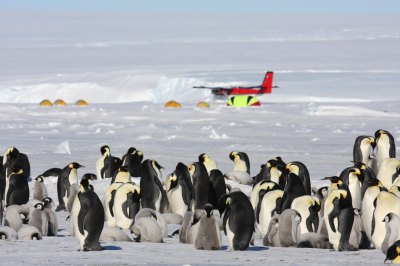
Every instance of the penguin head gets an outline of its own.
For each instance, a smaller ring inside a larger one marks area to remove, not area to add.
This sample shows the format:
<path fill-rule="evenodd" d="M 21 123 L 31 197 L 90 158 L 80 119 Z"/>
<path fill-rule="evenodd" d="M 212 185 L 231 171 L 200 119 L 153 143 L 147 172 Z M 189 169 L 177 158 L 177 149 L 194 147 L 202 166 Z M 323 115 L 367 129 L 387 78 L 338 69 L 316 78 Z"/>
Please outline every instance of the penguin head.
<path fill-rule="evenodd" d="M 367 183 L 369 187 L 380 187 L 378 188 L 382 191 L 384 188 L 382 183 L 377 179 L 369 179 L 371 180 L 367 180 L 366 183 Z"/>
<path fill-rule="evenodd" d="M 229 158 L 233 161 L 234 161 L 236 157 L 239 157 L 239 153 L 237 152 L 232 152 L 229 154 Z"/>
<path fill-rule="evenodd" d="M 14 166 L 12 169 L 12 174 L 16 175 L 20 175 L 24 173 L 24 171 L 18 166 Z"/>
<path fill-rule="evenodd" d="M 32 240 L 42 240 L 42 236 L 38 233 L 33 233 L 31 237 Z"/>
<path fill-rule="evenodd" d="M 89 181 L 85 179 L 82 179 L 80 183 L 80 192 L 84 192 L 90 190 L 89 185 Z"/>
<path fill-rule="evenodd" d="M 192 177 L 196 171 L 196 166 L 193 162 L 192 164 L 189 164 L 188 167 L 189 172 Z"/>
<path fill-rule="evenodd" d="M 44 204 L 40 203 L 38 203 L 34 205 L 35 210 L 36 209 L 43 210 L 44 206 Z"/>
<path fill-rule="evenodd" d="M 53 202 L 52 198 L 48 197 L 44 197 L 46 198 L 42 198 L 44 199 L 42 200 L 44 204 L 44 207 L 51 206 Z"/>
<path fill-rule="evenodd" d="M 0 232 L 0 240 L 7 240 L 8 239 L 8 235 L 4 232 Z"/>
<path fill-rule="evenodd" d="M 178 178 L 176 174 L 175 173 L 175 172 L 171 174 L 167 177 L 167 181 L 169 184 L 169 188 L 167 192 L 168 192 L 175 188 L 176 186 L 177 188 L 178 182 Z"/>
<path fill-rule="evenodd" d="M 133 147 L 131 147 L 127 150 L 127 154 L 132 154 L 136 153 L 137 149 Z"/>
<path fill-rule="evenodd" d="M 277 167 L 278 165 L 278 164 L 277 160 L 273 159 L 272 159 L 268 161 L 266 165 L 269 169 L 274 168 L 272 167 Z"/>
<path fill-rule="evenodd" d="M 333 184 L 336 187 L 343 185 L 343 181 L 339 178 L 341 177 L 335 176 L 329 176 L 331 177 L 326 177 L 321 180 L 330 180 L 331 184 L 331 188 Z"/>
<path fill-rule="evenodd" d="M 293 174 L 299 175 L 300 169 L 299 165 L 297 163 L 291 162 L 292 163 L 288 163 L 285 168 L 286 168 L 286 170 L 290 173 L 295 173 Z"/>
<path fill-rule="evenodd" d="M 155 160 L 151 160 L 151 164 L 153 168 L 153 169 L 157 170 L 155 169 L 160 170 L 165 168 L 163 167 Z"/>
<path fill-rule="evenodd" d="M 42 183 L 44 181 L 42 176 L 39 176 L 35 178 L 35 181 L 38 182 Z"/>
<path fill-rule="evenodd" d="M 213 206 L 211 204 L 207 203 L 204 208 L 206 212 L 206 214 L 208 218 L 212 216 L 213 215 L 212 210 L 213 212 Z"/>
<path fill-rule="evenodd" d="M 9 147 L 6 151 L 6 160 L 8 160 L 16 158 L 20 152 L 19 151 L 17 148 L 13 147 Z"/>
<path fill-rule="evenodd" d="M 353 208 L 354 215 L 357 216 L 361 216 L 361 210 L 357 208 Z"/>
<path fill-rule="evenodd" d="M 356 167 L 360 170 L 362 171 L 367 169 L 367 168 L 366 164 L 365 164 L 361 162 L 350 161 L 354 164 L 355 168 Z"/>
<path fill-rule="evenodd" d="M 206 157 L 207 157 L 209 156 L 205 153 L 203 153 L 199 155 L 198 160 L 203 163 L 204 163 Z"/>
<path fill-rule="evenodd" d="M 316 194 L 320 199 L 324 198 L 327 194 L 328 190 L 328 187 L 326 186 L 319 188 Z"/>
<path fill-rule="evenodd" d="M 91 180 L 97 180 L 97 176 L 95 174 L 91 173 L 85 173 L 82 177 L 82 179 Z"/>
<path fill-rule="evenodd" d="M 364 175 L 362 171 L 358 168 L 352 168 L 351 170 L 350 168 L 349 174 L 354 173 L 357 177 L 360 182 L 363 183 L 364 179 Z"/>
<path fill-rule="evenodd" d="M 110 149 L 109 146 L 105 145 L 101 147 L 100 150 L 101 154 L 104 155 L 108 155 L 109 157 L 110 153 Z"/>
<path fill-rule="evenodd" d="M 389 247 L 386 254 L 386 258 L 384 262 L 385 264 L 387 260 L 393 261 L 392 262 L 393 264 L 397 264 L 400 263 L 400 240 L 397 240 L 397 241 L 393 243 L 393 245 Z"/>
<path fill-rule="evenodd" d="M 399 218 L 397 214 L 393 213 L 388 213 L 384 218 L 382 222 L 388 223 L 389 222 L 395 218 L 397 215 L 397 218 Z"/>
<path fill-rule="evenodd" d="M 85 166 L 80 165 L 79 163 L 74 162 L 72 163 L 71 163 L 67 166 L 71 169 L 78 169 Z"/>

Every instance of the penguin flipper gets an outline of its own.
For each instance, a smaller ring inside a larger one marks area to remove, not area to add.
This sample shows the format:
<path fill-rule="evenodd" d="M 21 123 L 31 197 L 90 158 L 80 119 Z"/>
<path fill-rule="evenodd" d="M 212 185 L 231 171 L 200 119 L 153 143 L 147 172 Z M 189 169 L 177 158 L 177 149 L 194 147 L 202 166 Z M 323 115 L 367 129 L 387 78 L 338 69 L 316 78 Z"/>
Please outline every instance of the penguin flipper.
<path fill-rule="evenodd" d="M 334 223 L 334 219 L 340 214 L 339 203 L 339 199 L 335 199 L 332 203 L 334 206 L 334 207 L 330 213 L 329 213 L 328 217 L 329 225 L 332 231 L 336 233 L 336 229 Z"/>
<path fill-rule="evenodd" d="M 86 205 L 86 204 L 81 204 L 81 207 L 78 216 L 78 229 L 81 234 L 84 235 L 84 220 L 87 213 L 88 209 Z M 82 201 L 80 202 L 82 203 Z"/>
<path fill-rule="evenodd" d="M 61 168 L 51 168 L 47 170 L 40 175 L 43 177 L 58 176 L 59 176 L 62 170 Z"/>

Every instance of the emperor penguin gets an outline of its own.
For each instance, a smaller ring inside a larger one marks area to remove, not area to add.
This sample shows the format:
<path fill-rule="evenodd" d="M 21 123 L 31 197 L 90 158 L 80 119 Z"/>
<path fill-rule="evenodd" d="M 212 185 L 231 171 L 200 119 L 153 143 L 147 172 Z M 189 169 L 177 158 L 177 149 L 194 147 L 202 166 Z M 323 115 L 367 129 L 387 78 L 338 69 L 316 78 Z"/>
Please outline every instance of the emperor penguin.
<path fill-rule="evenodd" d="M 8 226 L 12 228 L 16 231 L 18 232 L 18 230 L 24 225 L 22 224 L 27 224 L 29 220 L 28 221 L 29 209 L 25 206 L 16 205 L 12 205 L 8 207 L 7 207 L 5 212 L 4 221 L 4 226 Z"/>
<path fill-rule="evenodd" d="M 190 179 L 190 174 L 187 166 L 180 162 L 178 163 L 174 172 L 167 177 L 166 182 L 167 197 L 171 207 L 173 213 L 179 214 L 183 217 L 186 211 L 190 210 L 194 210 L 194 204 L 195 194 L 193 185 Z"/>
<path fill-rule="evenodd" d="M 362 173 L 359 168 L 353 167 L 349 167 L 342 171 L 342 172 L 339 176 L 343 183 L 348 187 L 351 194 L 353 208 L 359 209 L 360 211 L 361 207 L 361 188 L 364 180 L 363 179 Z"/>
<path fill-rule="evenodd" d="M 210 174 L 210 171 L 214 169 L 218 169 L 216 162 L 207 154 L 205 153 L 201 153 L 198 158 L 199 162 L 200 162 L 204 164 L 207 170 L 208 174 Z"/>
<path fill-rule="evenodd" d="M 354 145 L 353 152 L 353 161 L 356 162 L 360 162 L 370 167 L 372 167 L 372 156 L 376 145 L 375 140 L 375 138 L 371 136 L 367 136 L 363 135 L 356 138 Z"/>
<path fill-rule="evenodd" d="M 254 211 L 252 207 L 251 203 L 247 196 L 241 191 L 236 191 L 222 197 L 221 200 L 226 205 L 224 206 L 222 205 L 219 210 L 221 214 L 224 213 L 223 224 L 224 232 L 228 239 L 228 243 L 230 250 L 244 250 L 248 248 L 251 239 L 254 231 L 255 218 Z"/>
<path fill-rule="evenodd" d="M 264 195 L 270 191 L 277 190 L 279 189 L 279 185 L 277 183 L 266 180 L 262 180 L 254 186 L 250 194 L 250 200 L 254 210 L 255 209 L 256 209 L 262 199 L 261 200 L 260 194 L 261 196 L 260 192 L 263 191 L 262 195 Z"/>
<path fill-rule="evenodd" d="M 388 158 L 396 158 L 396 148 L 393 136 L 389 132 L 385 130 L 380 129 L 375 132 L 376 148 L 375 157 L 377 165 L 380 168 L 383 161 Z"/>
<path fill-rule="evenodd" d="M 331 191 L 325 201 L 324 216 L 325 221 L 327 228 L 328 233 L 329 241 L 333 246 L 334 250 L 339 251 L 351 251 L 356 250 L 356 247 L 353 247 L 349 242 L 351 232 L 354 220 L 354 213 L 352 205 L 351 197 L 350 193 L 346 190 L 342 189 L 337 189 Z"/>
<path fill-rule="evenodd" d="M 53 208 L 54 208 L 54 203 L 52 199 L 53 198 L 47 197 L 43 199 L 44 207 L 44 209 L 43 210 L 46 216 L 47 222 L 48 220 L 48 225 L 47 236 L 57 236 L 58 232 L 58 219 L 56 214 Z"/>
<path fill-rule="evenodd" d="M 64 167 L 58 177 L 57 184 L 57 191 L 59 204 L 56 209 L 56 211 L 58 211 L 67 210 L 66 205 L 70 196 L 70 188 L 72 184 L 78 184 L 78 180 L 77 169 L 84 167 L 78 163 L 74 162 L 73 162 Z"/>
<path fill-rule="evenodd" d="M 197 162 L 193 162 L 195 163 L 190 164 L 188 168 L 190 173 L 195 193 L 195 204 L 194 208 L 197 209 L 204 209 L 205 205 L 209 202 L 209 176 L 206 168 L 203 163 Z"/>
<path fill-rule="evenodd" d="M 35 182 L 33 188 L 33 198 L 38 200 L 42 200 L 48 196 L 47 188 L 46 187 L 44 183 L 44 180 L 42 176 L 39 176 L 35 178 Z"/>
<path fill-rule="evenodd" d="M 35 226 L 25 225 L 24 226 L 20 228 L 17 232 L 17 236 L 18 240 L 42 240 L 42 236 L 39 231 Z"/>
<path fill-rule="evenodd" d="M 103 174 L 104 178 L 112 178 L 118 170 L 121 165 L 122 167 L 122 161 L 120 158 L 113 156 L 109 155 L 111 156 L 106 157 L 104 161 L 104 168 Z"/>
<path fill-rule="evenodd" d="M 75 183 L 70 186 L 70 195 L 68 199 L 66 209 L 67 207 L 67 211 L 71 213 L 72 211 L 73 205 L 76 197 L 79 191 L 79 187 L 81 186 Z M 82 180 L 84 180 L 83 178 Z"/>
<path fill-rule="evenodd" d="M 117 182 L 118 183 L 124 183 L 131 182 L 131 178 L 127 168 L 126 166 L 120 166 L 116 172 L 114 174 L 112 178 L 111 183 Z"/>
<path fill-rule="evenodd" d="M 284 188 L 286 184 L 286 168 L 285 170 L 286 165 L 283 165 L 279 160 L 275 159 L 271 159 L 266 163 L 267 171 L 269 174 L 269 180 L 278 184 L 281 190 L 284 190 Z"/>
<path fill-rule="evenodd" d="M 386 253 L 390 245 L 391 245 L 398 240 L 400 240 L 400 219 L 399 215 L 392 213 L 388 213 L 390 214 L 387 214 L 382 222 L 386 223 L 385 224 L 386 230 L 386 234 L 381 247 L 383 253 Z"/>
<path fill-rule="evenodd" d="M 270 222 L 276 213 L 280 213 L 280 208 L 281 202 L 283 195 L 283 191 L 279 189 L 275 189 L 277 190 L 272 190 L 265 193 L 265 195 L 261 196 L 259 200 L 259 203 L 255 210 L 256 218 L 256 226 L 263 238 L 267 234 Z"/>
<path fill-rule="evenodd" d="M 386 258 L 384 262 L 385 264 L 387 260 L 389 260 L 393 263 L 391 264 L 400 264 L 400 240 L 398 240 L 392 244 L 388 249 L 386 254 Z"/>
<path fill-rule="evenodd" d="M 137 220 L 143 217 L 150 217 L 154 218 L 157 223 L 160 226 L 161 230 L 163 239 L 164 238 L 168 237 L 167 226 L 167 221 L 162 214 L 158 211 L 148 208 L 142 208 L 137 214 L 135 217 L 135 224 Z"/>
<path fill-rule="evenodd" d="M 28 224 L 37 228 L 42 236 L 47 236 L 48 230 L 48 221 L 45 212 L 43 211 L 44 209 L 44 205 L 41 203 L 37 203 L 36 205 L 35 203 L 34 209 L 31 214 L 30 217 L 29 222 Z"/>
<path fill-rule="evenodd" d="M 206 214 L 201 218 L 199 222 L 199 226 L 195 242 L 195 248 L 201 250 L 221 250 L 221 235 L 217 220 L 213 214 L 213 206 L 210 204 L 206 204 L 205 207 Z"/>
<path fill-rule="evenodd" d="M 362 209 L 361 217 L 363 222 L 363 226 L 368 239 L 372 240 L 371 234 L 372 224 L 373 217 L 375 209 L 375 205 L 374 204 L 376 199 L 380 192 L 384 189 L 382 184 L 379 180 L 375 179 L 376 180 L 371 180 L 367 182 L 368 186 L 366 189 L 362 203 L 362 206 L 361 211 Z"/>
<path fill-rule="evenodd" d="M 203 216 L 207 215 L 206 214 L 204 209 L 197 209 L 193 212 L 193 216 L 190 217 L 192 218 L 190 221 L 188 227 L 186 231 L 186 240 L 185 242 L 189 244 L 195 244 L 195 241 L 197 236 L 200 223 L 199 222 Z"/>
<path fill-rule="evenodd" d="M 163 167 L 155 160 L 147 159 L 142 163 L 141 168 L 141 178 L 140 182 L 141 198 L 141 204 L 142 208 L 149 208 L 154 210 L 161 211 L 162 204 L 166 201 L 166 194 L 162 184 L 161 183 L 161 177 L 162 179 L 161 170 Z"/>
<path fill-rule="evenodd" d="M 123 184 L 121 183 L 116 182 L 111 184 L 110 184 L 107 189 L 105 195 L 104 203 L 105 215 L 106 222 L 109 227 L 115 227 L 116 223 L 114 215 L 114 202 L 115 196 L 117 189 Z"/>
<path fill-rule="evenodd" d="M 163 242 L 163 238 L 160 226 L 159 225 L 154 218 L 155 217 L 150 217 L 146 216 L 148 217 L 142 217 L 137 220 L 136 221 L 132 226 L 131 228 L 131 232 L 136 235 L 135 241 L 140 242 L 144 242 L 161 243 Z"/>
<path fill-rule="evenodd" d="M 285 187 L 284 192 L 281 203 L 282 203 L 280 210 L 282 212 L 287 209 L 289 209 L 294 199 L 301 196 L 308 195 L 301 179 L 299 176 L 291 172 L 288 175 L 287 179 L 287 183 Z"/>
<path fill-rule="evenodd" d="M 400 173 L 400 160 L 395 158 L 388 158 L 381 161 L 379 170 L 377 175 L 377 179 L 382 182 L 383 186 L 387 188 L 390 188 Z"/>
<path fill-rule="evenodd" d="M 229 158 L 233 161 L 234 165 L 234 169 L 232 170 L 236 171 L 247 172 L 250 176 L 250 161 L 248 155 L 244 152 L 234 152 L 236 151 L 229 153 Z"/>
<path fill-rule="evenodd" d="M 122 164 L 128 168 L 131 177 L 139 177 L 141 173 L 140 174 L 140 169 L 143 159 L 143 152 L 139 151 L 135 148 L 134 147 L 130 147 L 127 152 L 122 158 L 123 163 Z"/>
<path fill-rule="evenodd" d="M 12 228 L 8 226 L 0 226 L 0 240 L 8 240 L 8 241 L 12 240 L 16 240 L 17 236 L 17 232 Z"/>
<path fill-rule="evenodd" d="M 29 200 L 29 189 L 28 182 L 26 176 L 23 171 L 22 168 L 12 167 L 12 171 L 7 179 L 9 180 L 8 182 L 8 186 L 6 190 L 6 206 L 26 204 Z"/>
<path fill-rule="evenodd" d="M 104 179 L 104 164 L 105 164 L 104 162 L 107 157 L 111 156 L 111 154 L 109 146 L 105 145 L 100 148 L 101 156 L 96 162 L 96 173 L 98 178 L 100 179 Z"/>
<path fill-rule="evenodd" d="M 218 206 L 218 202 L 221 197 L 225 194 L 226 194 L 226 186 L 225 179 L 221 171 L 217 169 L 214 169 L 210 171 L 209 180 L 209 190 L 208 194 L 209 198 L 208 202 L 213 206 L 216 208 Z"/>
<path fill-rule="evenodd" d="M 331 182 L 329 186 L 328 187 L 328 195 L 333 190 L 346 188 L 347 187 L 340 178 L 341 177 L 335 176 L 332 176 L 328 177 L 322 178 L 322 180 L 329 180 Z"/>
<path fill-rule="evenodd" d="M 89 182 L 86 180 L 82 180 L 80 184 L 80 189 L 77 198 L 79 205 L 78 209 L 76 209 L 77 213 L 74 224 L 76 226 L 74 229 L 75 235 L 80 243 L 80 251 L 100 251 L 104 249 L 99 243 L 99 239 L 104 226 L 104 211 L 103 206 L 99 198 L 89 185 Z"/>
<path fill-rule="evenodd" d="M 359 162 L 353 162 L 355 167 L 357 168 L 361 171 L 361 175 L 363 178 L 361 189 L 361 200 L 363 199 L 366 189 L 369 187 L 368 182 L 370 182 L 372 180 L 377 180 L 376 175 L 372 169 L 372 168 L 363 163 Z"/>
<path fill-rule="evenodd" d="M 286 165 L 286 169 L 291 173 L 293 173 L 297 175 L 301 180 L 304 187 L 307 195 L 311 195 L 311 185 L 309 172 L 307 168 L 303 163 L 296 161 L 292 162 L 291 162 Z"/>
<path fill-rule="evenodd" d="M 58 177 L 62 170 L 61 168 L 51 168 L 45 171 L 42 174 L 38 175 L 44 178 L 54 176 L 54 177 Z"/>
<path fill-rule="evenodd" d="M 300 239 L 301 230 L 299 225 L 302 219 L 300 215 L 296 210 L 291 209 L 287 209 L 281 213 L 279 217 L 279 221 L 278 232 L 279 242 L 282 247 L 296 246 Z"/>
<path fill-rule="evenodd" d="M 297 198 L 293 200 L 291 205 L 291 209 L 295 210 L 301 215 L 301 220 L 299 225 L 302 233 L 317 232 L 319 223 L 319 217 L 318 213 L 321 208 L 320 200 L 316 197 L 307 195 L 297 197 Z"/>
<path fill-rule="evenodd" d="M 386 234 L 386 228 L 384 222 L 382 222 L 387 214 L 392 213 L 400 215 L 400 198 L 389 192 L 381 191 L 376 198 L 375 203 L 374 201 L 375 208 L 372 219 L 371 231 L 371 235 L 372 241 L 374 245 L 377 249 L 380 249 Z"/>
<path fill-rule="evenodd" d="M 140 187 L 132 183 L 123 183 L 117 190 L 115 194 L 114 201 L 114 209 L 113 207 L 115 221 L 117 226 L 125 230 L 130 229 L 134 221 L 136 215 L 139 211 L 140 207 L 140 199 L 141 195 Z"/>
<path fill-rule="evenodd" d="M 21 153 L 17 148 L 13 147 L 10 147 L 5 150 L 3 157 L 3 169 L 5 177 L 8 177 L 12 171 L 12 168 L 16 167 L 22 169 L 26 178 L 30 178 L 30 163 L 27 155 L 23 153 Z"/>

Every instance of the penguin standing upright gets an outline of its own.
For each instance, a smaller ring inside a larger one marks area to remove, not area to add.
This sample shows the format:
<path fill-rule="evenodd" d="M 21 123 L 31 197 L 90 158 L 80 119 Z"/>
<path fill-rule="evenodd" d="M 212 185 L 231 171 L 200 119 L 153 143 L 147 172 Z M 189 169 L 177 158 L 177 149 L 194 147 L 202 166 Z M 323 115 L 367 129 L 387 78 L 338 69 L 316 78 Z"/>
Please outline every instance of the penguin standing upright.
<path fill-rule="evenodd" d="M 297 175 L 301 180 L 305 189 L 307 195 L 311 195 L 311 185 L 309 172 L 307 168 L 303 163 L 296 161 L 292 162 L 291 162 L 286 165 L 286 169 L 291 173 L 293 173 Z"/>
<path fill-rule="evenodd" d="M 43 210 L 46 216 L 47 222 L 48 220 L 48 225 L 47 236 L 57 236 L 58 232 L 58 221 L 57 216 L 54 210 L 53 211 L 54 204 L 53 200 L 49 197 L 43 198 L 44 208 Z"/>
<path fill-rule="evenodd" d="M 361 188 L 364 180 L 361 172 L 358 168 L 354 167 L 349 167 L 342 171 L 342 172 L 339 177 L 346 186 L 348 187 L 351 194 L 353 208 L 361 210 Z"/>
<path fill-rule="evenodd" d="M 79 208 L 77 211 L 76 221 L 74 223 L 77 228 L 74 228 L 75 234 L 78 239 L 80 243 L 80 251 L 99 251 L 105 249 L 99 244 L 99 239 L 104 226 L 104 210 L 101 202 L 99 198 L 89 185 L 89 182 L 86 180 L 82 180 L 81 183 L 80 190 L 77 196 L 77 200 L 79 201 Z"/>
<path fill-rule="evenodd" d="M 329 238 L 329 242 L 333 245 L 334 250 L 339 251 L 349 251 L 356 250 L 356 247 L 353 247 L 349 242 L 351 232 L 354 220 L 354 212 L 353 210 L 351 196 L 349 192 L 343 189 L 335 189 L 337 190 L 332 190 L 325 201 L 324 213 L 324 217 L 327 228 Z"/>
<path fill-rule="evenodd" d="M 104 174 L 104 178 L 112 178 L 118 170 L 121 165 L 122 167 L 122 161 L 120 158 L 113 156 L 109 155 L 111 156 L 106 157 L 104 161 Z"/>
<path fill-rule="evenodd" d="M 44 183 L 44 180 L 42 176 L 39 176 L 35 178 L 35 181 L 33 189 L 33 198 L 38 200 L 42 200 L 49 195 L 48 194 L 46 187 Z"/>
<path fill-rule="evenodd" d="M 113 227 L 116 226 L 116 223 L 114 215 L 114 204 L 115 194 L 117 190 L 122 184 L 123 183 L 114 183 L 110 184 L 106 191 L 104 202 L 105 216 L 106 222 L 109 227 Z"/>
<path fill-rule="evenodd" d="M 233 161 L 234 165 L 234 171 L 238 171 L 247 172 L 249 175 L 250 173 L 250 163 L 248 155 L 244 152 L 231 152 L 229 156 L 229 158 Z"/>
<path fill-rule="evenodd" d="M 372 223 L 375 207 L 375 201 L 377 197 L 379 194 L 383 189 L 382 183 L 378 180 L 377 179 L 367 182 L 368 186 L 366 189 L 362 203 L 362 212 L 361 216 L 363 223 L 364 229 L 367 236 L 371 241 L 372 239 L 371 235 Z"/>
<path fill-rule="evenodd" d="M 104 162 L 107 157 L 111 156 L 110 150 L 109 146 L 105 145 L 100 148 L 101 156 L 96 162 L 96 173 L 98 178 L 100 179 L 104 179 Z"/>
<path fill-rule="evenodd" d="M 211 170 L 216 169 L 218 169 L 216 162 L 207 154 L 205 153 L 201 153 L 198 158 L 199 162 L 203 163 L 205 166 L 207 170 L 208 174 L 210 174 Z"/>
<path fill-rule="evenodd" d="M 44 204 L 40 203 L 36 203 L 38 204 L 35 204 L 34 209 L 30 215 L 29 224 L 29 225 L 34 226 L 37 228 L 42 236 L 46 236 L 48 233 L 48 221 L 46 215 L 44 211 Z"/>
<path fill-rule="evenodd" d="M 13 167 L 12 171 L 9 176 L 8 187 L 6 190 L 6 205 L 7 207 L 11 205 L 19 205 L 26 204 L 29 200 L 29 188 L 27 178 L 22 169 L 21 168 Z"/>
<path fill-rule="evenodd" d="M 280 210 L 282 212 L 287 209 L 289 209 L 294 199 L 301 196 L 308 195 L 302 181 L 299 176 L 293 173 L 289 173 L 287 179 L 287 183 L 285 187 L 284 192 L 281 203 L 282 203 Z"/>
<path fill-rule="evenodd" d="M 270 222 L 275 214 L 280 212 L 281 201 L 283 196 L 283 191 L 279 189 L 277 189 L 266 192 L 268 190 L 261 190 L 260 193 L 261 193 L 258 204 L 255 211 L 256 217 L 256 226 L 260 232 L 263 238 L 267 234 Z M 261 195 L 265 193 L 265 195 Z"/>
<path fill-rule="evenodd" d="M 221 236 L 219 227 L 215 217 L 213 214 L 213 206 L 207 203 L 205 206 L 206 215 L 201 218 L 199 222 L 199 226 L 195 242 L 195 248 L 202 250 L 221 250 Z"/>
<path fill-rule="evenodd" d="M 160 180 L 162 176 L 161 173 L 162 166 L 158 162 L 154 160 L 147 159 L 142 163 L 141 168 L 141 178 L 140 182 L 141 198 L 141 204 L 142 208 L 149 208 L 154 210 L 161 211 L 161 206 L 163 202 L 163 199 L 166 200 L 166 195 L 162 184 Z"/>
<path fill-rule="evenodd" d="M 279 242 L 282 247 L 296 246 L 300 239 L 301 230 L 299 225 L 302 219 L 301 215 L 295 210 L 291 209 L 287 209 L 281 213 L 279 217 L 278 234 Z"/>
<path fill-rule="evenodd" d="M 376 147 L 375 158 L 378 169 L 380 168 L 381 164 L 385 159 L 390 158 L 396 158 L 396 148 L 393 136 L 389 132 L 385 130 L 380 129 L 375 132 Z"/>
<path fill-rule="evenodd" d="M 195 195 L 193 184 L 191 183 L 189 170 L 188 170 L 187 166 L 180 162 L 179 162 L 176 167 L 175 171 L 167 177 L 166 184 L 167 196 L 173 213 L 179 214 L 183 217 L 186 211 L 193 210 Z"/>
<path fill-rule="evenodd" d="M 221 171 L 217 169 L 214 169 L 210 171 L 209 180 L 209 191 L 208 196 L 209 200 L 208 201 L 212 206 L 217 207 L 218 205 L 218 201 L 225 193 L 226 195 L 226 186 L 225 179 Z"/>
<path fill-rule="evenodd" d="M 141 173 L 140 171 L 140 167 L 143 159 L 143 153 L 135 148 L 134 147 L 130 147 L 127 152 L 122 158 L 123 163 L 122 164 L 127 167 L 131 177 L 139 177 Z"/>
<path fill-rule="evenodd" d="M 224 233 L 225 233 L 228 239 L 228 245 L 231 250 L 244 250 L 248 248 L 251 239 L 254 231 L 255 218 L 254 211 L 252 207 L 251 203 L 247 196 L 241 191 L 236 191 L 222 197 L 221 200 L 224 205 L 220 205 L 220 214 L 224 213 L 223 222 Z"/>
<path fill-rule="evenodd" d="M 268 169 L 269 175 L 269 180 L 270 180 L 278 184 L 281 190 L 285 190 L 284 189 L 286 182 L 286 171 L 285 167 L 286 167 L 281 160 L 276 159 L 272 159 L 268 161 L 266 165 Z"/>
<path fill-rule="evenodd" d="M 117 190 L 115 194 L 114 201 L 114 207 L 113 207 L 115 222 L 116 220 L 116 225 L 122 229 L 126 230 L 130 228 L 134 222 L 135 216 L 139 212 L 140 206 L 140 202 L 141 192 L 139 187 L 133 183 L 123 183 Z"/>
<path fill-rule="evenodd" d="M 370 167 L 372 166 L 372 156 L 375 146 L 375 138 L 370 136 L 360 136 L 356 138 L 353 150 L 353 161 L 356 162 L 364 163 L 366 165 Z"/>
<path fill-rule="evenodd" d="M 375 208 L 372 219 L 371 232 L 371 239 L 376 248 L 380 249 L 386 234 L 386 229 L 384 221 L 385 216 L 390 213 L 394 213 L 395 214 L 400 215 L 400 200 L 397 196 L 392 193 L 385 191 L 381 191 L 376 198 L 374 204 Z"/>
<path fill-rule="evenodd" d="M 319 223 L 319 217 L 318 213 L 321 207 L 319 199 L 313 196 L 305 195 L 297 198 L 293 200 L 291 205 L 291 209 L 295 210 L 299 213 L 301 217 L 300 228 L 302 233 L 317 232 Z"/>
<path fill-rule="evenodd" d="M 64 168 L 63 169 L 58 177 L 57 184 L 57 191 L 59 204 L 56 209 L 56 211 L 67 210 L 66 205 L 71 194 L 70 193 L 70 188 L 72 184 L 77 184 L 78 180 L 77 169 L 84 167 L 78 163 L 74 162 L 68 165 Z"/>
<path fill-rule="evenodd" d="M 199 162 L 195 162 L 195 163 L 190 164 L 188 168 L 190 173 L 195 193 L 195 204 L 194 209 L 204 209 L 205 205 L 209 202 L 209 176 L 206 168 L 203 164 Z"/>

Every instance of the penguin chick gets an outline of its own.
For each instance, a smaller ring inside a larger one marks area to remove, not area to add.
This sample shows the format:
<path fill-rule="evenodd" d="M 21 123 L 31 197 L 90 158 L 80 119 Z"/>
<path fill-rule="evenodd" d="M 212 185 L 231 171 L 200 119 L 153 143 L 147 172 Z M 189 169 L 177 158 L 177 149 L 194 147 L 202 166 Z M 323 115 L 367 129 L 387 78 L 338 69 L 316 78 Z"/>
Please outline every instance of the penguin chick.
<path fill-rule="evenodd" d="M 131 228 L 131 232 L 137 236 L 135 239 L 138 242 L 146 242 L 159 243 L 163 243 L 162 231 L 160 226 L 159 225 L 153 217 L 141 217 L 133 224 Z"/>
<path fill-rule="evenodd" d="M 48 229 L 47 236 L 57 236 L 58 232 L 58 219 L 56 214 L 54 210 L 54 201 L 49 197 L 43 198 L 44 208 L 43 210 L 46 216 L 46 218 L 48 222 Z"/>
<path fill-rule="evenodd" d="M 163 238 L 168 236 L 167 229 L 167 222 L 161 214 L 161 213 L 152 209 L 148 208 L 143 208 L 137 213 L 135 217 L 135 222 L 138 218 L 139 219 L 142 217 L 153 217 L 159 225 L 161 229 Z"/>
<path fill-rule="evenodd" d="M 279 241 L 281 245 L 281 246 L 285 247 L 294 246 L 298 243 L 300 238 L 301 232 L 300 226 L 301 218 L 300 214 L 296 210 L 290 209 L 286 209 L 279 217 L 279 224 L 278 231 Z"/>
<path fill-rule="evenodd" d="M 206 215 L 201 218 L 199 222 L 199 226 L 195 242 L 195 248 L 205 250 L 221 250 L 221 236 L 218 224 L 214 215 L 213 214 L 213 206 L 207 203 L 205 206 Z"/>
<path fill-rule="evenodd" d="M 117 241 L 124 242 L 131 242 L 133 241 L 124 231 L 119 228 L 115 227 L 104 227 L 102 232 L 101 233 L 99 241 L 102 242 L 113 242 Z"/>
<path fill-rule="evenodd" d="M 17 232 L 12 228 L 8 226 L 1 226 L 0 229 L 0 240 L 16 240 L 17 236 Z"/>
<path fill-rule="evenodd" d="M 19 240 L 41 240 L 42 238 L 42 237 L 39 231 L 35 226 L 25 225 L 19 229 L 17 233 L 18 239 Z"/>
<path fill-rule="evenodd" d="M 194 244 L 198 233 L 200 223 L 199 225 L 199 223 L 200 219 L 206 214 L 205 210 L 198 209 L 196 210 L 195 210 L 194 214 L 187 230 L 186 235 L 186 243 L 190 244 Z"/>
<path fill-rule="evenodd" d="M 168 224 L 182 224 L 183 220 L 183 217 L 181 215 L 172 213 L 162 213 L 162 215 Z"/>
<path fill-rule="evenodd" d="M 42 176 L 39 176 L 35 178 L 35 181 L 33 189 L 33 199 L 41 200 L 49 195 L 48 194 L 46 187 L 44 183 L 44 180 Z"/>
<path fill-rule="evenodd" d="M 400 218 L 397 214 L 393 213 L 388 213 L 390 214 L 387 214 L 382 222 L 386 223 L 385 224 L 386 230 L 385 240 L 384 238 L 381 248 L 384 254 L 385 253 L 386 253 L 390 245 L 398 240 L 400 240 Z"/>
<path fill-rule="evenodd" d="M 333 248 L 331 244 L 329 242 L 329 238 L 326 236 L 316 233 L 313 232 L 309 233 L 301 234 L 300 239 L 297 245 L 298 248 L 310 248 L 327 249 L 331 249 Z"/>
<path fill-rule="evenodd" d="M 28 222 L 29 210 L 27 207 L 16 205 L 12 205 L 8 207 L 7 206 L 5 214 L 4 225 L 12 228 L 16 231 L 18 231 L 23 225 L 23 223 L 27 223 Z"/>
<path fill-rule="evenodd" d="M 229 180 L 235 181 L 241 184 L 248 185 L 252 185 L 253 183 L 253 179 L 250 175 L 249 173 L 241 171 L 232 171 L 227 173 L 223 176 Z"/>
<path fill-rule="evenodd" d="M 34 226 L 37 228 L 38 228 L 40 234 L 44 236 L 46 236 L 48 232 L 48 223 L 47 218 L 44 211 L 43 212 L 44 206 L 42 203 L 39 203 L 34 206 L 35 208 L 32 212 L 31 217 L 30 215 L 29 225 Z"/>

